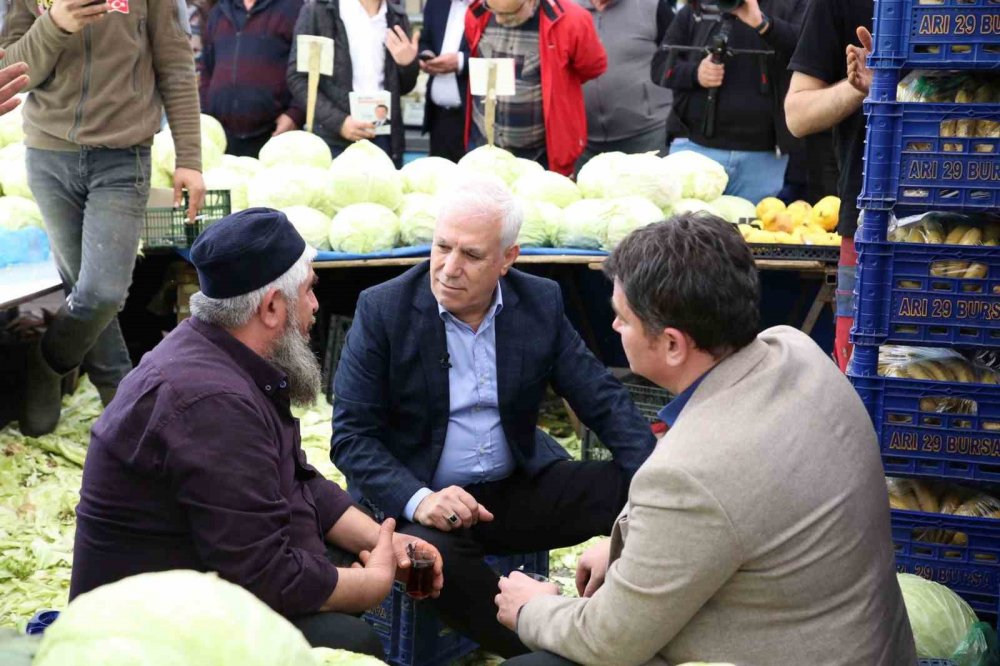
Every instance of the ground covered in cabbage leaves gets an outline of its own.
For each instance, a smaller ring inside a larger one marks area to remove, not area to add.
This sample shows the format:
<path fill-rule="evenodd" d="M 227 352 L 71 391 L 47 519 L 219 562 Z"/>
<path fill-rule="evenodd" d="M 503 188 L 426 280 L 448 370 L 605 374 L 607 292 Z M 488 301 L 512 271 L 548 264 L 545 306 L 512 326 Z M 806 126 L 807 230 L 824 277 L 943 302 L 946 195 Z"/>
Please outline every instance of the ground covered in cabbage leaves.
<path fill-rule="evenodd" d="M 12 425 L 0 430 L 0 626 L 22 631 L 36 610 L 66 606 L 72 560 L 74 518 L 90 427 L 101 411 L 100 401 L 92 385 L 84 378 L 75 394 L 64 399 L 63 419 L 55 433 L 41 438 L 24 438 Z M 297 410 L 301 425 L 303 445 L 310 462 L 328 478 L 344 486 L 344 477 L 329 460 L 330 422 L 331 410 L 325 402 L 309 410 Z M 551 400 L 543 410 L 539 425 L 547 430 L 578 459 L 580 455 L 580 444 L 559 401 Z M 550 575 L 563 589 L 564 594 L 575 594 L 574 574 L 577 560 L 587 544 L 553 551 L 550 555 Z M 500 664 L 501 659 L 483 652 L 476 652 L 459 662 L 464 666 Z"/>

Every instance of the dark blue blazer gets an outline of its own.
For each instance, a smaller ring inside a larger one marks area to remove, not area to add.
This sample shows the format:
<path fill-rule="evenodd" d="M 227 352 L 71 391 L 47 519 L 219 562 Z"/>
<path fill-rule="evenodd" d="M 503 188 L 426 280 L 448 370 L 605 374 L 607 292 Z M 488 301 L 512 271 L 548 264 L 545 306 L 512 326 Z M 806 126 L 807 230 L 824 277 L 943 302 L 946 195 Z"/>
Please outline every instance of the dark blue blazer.
<path fill-rule="evenodd" d="M 439 55 L 441 54 L 452 0 L 427 0 L 424 10 L 419 47 L 419 51 L 430 50 Z M 460 98 L 463 110 L 466 104 L 468 80 L 468 62 L 470 55 L 467 41 L 463 34 L 460 50 L 464 55 L 464 69 L 457 74 Z M 425 105 L 424 132 L 429 131 L 431 120 L 438 107 L 431 100 L 431 91 L 436 77 L 430 76 L 427 84 Z"/>
<path fill-rule="evenodd" d="M 352 496 L 369 500 L 389 517 L 398 517 L 413 494 L 432 481 L 443 449 L 450 415 L 449 376 L 445 328 L 429 284 L 429 261 L 392 280 L 362 292 L 334 379 L 332 461 L 345 474 Z M 612 451 L 615 461 L 630 478 L 652 451 L 656 440 L 624 388 L 589 351 L 564 314 L 563 300 L 557 282 L 512 270 L 500 281 L 504 306 L 495 319 L 499 408 L 506 439 L 518 467 L 531 476 L 569 455 L 551 437 L 536 428 L 540 406 L 549 383 Z"/>

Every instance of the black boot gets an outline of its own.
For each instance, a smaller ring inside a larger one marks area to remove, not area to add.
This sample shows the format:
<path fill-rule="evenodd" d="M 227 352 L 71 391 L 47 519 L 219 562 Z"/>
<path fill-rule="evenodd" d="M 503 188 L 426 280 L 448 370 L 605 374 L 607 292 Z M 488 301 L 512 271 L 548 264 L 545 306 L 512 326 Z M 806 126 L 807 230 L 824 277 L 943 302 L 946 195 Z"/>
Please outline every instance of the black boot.
<path fill-rule="evenodd" d="M 31 345 L 28 351 L 25 382 L 26 388 L 18 420 L 21 433 L 29 437 L 39 437 L 54 431 L 60 419 L 63 375 L 52 369 L 42 354 L 41 339 Z"/>

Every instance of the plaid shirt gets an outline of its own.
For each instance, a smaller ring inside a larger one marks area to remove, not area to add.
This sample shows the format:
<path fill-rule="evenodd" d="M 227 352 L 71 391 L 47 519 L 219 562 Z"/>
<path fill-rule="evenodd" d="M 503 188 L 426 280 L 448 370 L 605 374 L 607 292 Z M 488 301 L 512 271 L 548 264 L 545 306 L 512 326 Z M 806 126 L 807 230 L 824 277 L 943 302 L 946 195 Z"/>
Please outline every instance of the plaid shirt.
<path fill-rule="evenodd" d="M 517 27 L 506 27 L 498 25 L 492 16 L 478 47 L 481 58 L 513 58 L 515 62 L 515 95 L 497 97 L 495 125 L 495 142 L 498 147 L 507 148 L 529 149 L 545 147 L 545 126 L 543 108 L 539 46 L 539 18 L 537 12 L 529 21 Z M 473 120 L 480 133 L 485 137 L 485 97 L 474 97 Z"/>

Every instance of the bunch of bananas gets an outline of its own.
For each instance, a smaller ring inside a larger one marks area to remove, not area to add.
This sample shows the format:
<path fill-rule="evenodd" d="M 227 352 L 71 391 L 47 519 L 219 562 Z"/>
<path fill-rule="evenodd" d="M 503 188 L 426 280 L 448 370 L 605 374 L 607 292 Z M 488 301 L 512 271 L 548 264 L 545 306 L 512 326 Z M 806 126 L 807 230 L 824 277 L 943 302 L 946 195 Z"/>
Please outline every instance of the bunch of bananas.
<path fill-rule="evenodd" d="M 950 350 L 911 347 L 885 346 L 880 351 L 878 370 L 880 375 L 888 377 L 945 382 L 976 383 L 982 384 L 1000 385 L 1000 376 L 991 368 L 977 366 L 958 353 Z"/>
<path fill-rule="evenodd" d="M 1000 223 L 993 214 L 973 215 L 931 212 L 926 214 L 917 220 L 911 218 L 897 222 L 890 230 L 888 238 L 893 242 L 950 245 L 979 246 L 1000 247 Z M 930 271 L 932 276 L 967 279 L 981 279 L 987 277 L 990 268 L 986 264 L 961 260 L 944 260 L 932 263 Z M 900 286 L 911 288 L 919 288 L 919 283 L 908 281 Z"/>
<path fill-rule="evenodd" d="M 1000 518 L 1000 499 L 990 494 L 946 482 L 910 479 L 886 478 L 890 507 L 896 509 L 961 516 L 977 517 Z M 914 537 L 919 541 L 964 546 L 968 545 L 968 537 L 964 533 L 939 529 L 928 528 L 915 531 Z"/>

